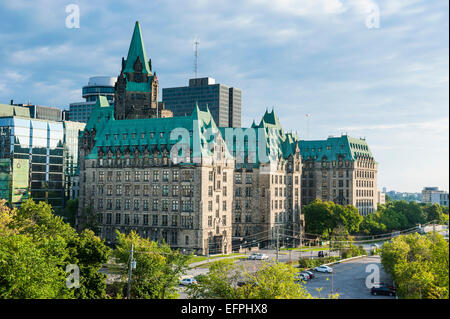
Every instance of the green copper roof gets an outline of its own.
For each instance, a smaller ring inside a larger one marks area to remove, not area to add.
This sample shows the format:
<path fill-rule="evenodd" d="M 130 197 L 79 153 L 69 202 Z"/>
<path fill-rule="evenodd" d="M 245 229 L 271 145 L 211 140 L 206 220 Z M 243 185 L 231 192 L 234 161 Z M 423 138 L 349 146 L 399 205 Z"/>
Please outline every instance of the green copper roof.
<path fill-rule="evenodd" d="M 110 106 L 105 96 L 100 96 L 97 100 L 93 108 L 88 121 L 85 126 L 85 130 L 90 131 L 93 129 L 97 132 L 101 131 L 105 125 L 106 121 L 113 117 L 114 112 L 114 108 Z M 83 132 L 79 133 L 83 135 Z"/>
<path fill-rule="evenodd" d="M 142 37 L 140 25 L 138 21 L 136 22 L 134 30 L 127 57 L 125 67 L 123 71 L 124 73 L 129 72 L 134 72 L 134 65 L 138 56 L 143 66 L 143 71 L 141 72 L 148 74 L 152 74 L 150 70 Z"/>
<path fill-rule="evenodd" d="M 206 130 L 210 128 L 214 130 L 218 129 L 209 110 L 205 112 L 199 110 L 197 104 L 191 115 L 183 117 L 114 120 L 112 107 L 107 107 L 103 108 L 98 106 L 93 110 L 91 117 L 86 127 L 89 130 L 94 127 L 96 131 L 95 141 L 95 145 L 91 152 L 87 158 L 97 158 L 99 148 L 106 154 L 109 150 L 115 154 L 119 149 L 122 154 L 128 149 L 132 156 L 135 149 L 142 151 L 146 148 L 152 155 L 153 150 L 161 151 L 166 150 L 170 153 L 171 147 L 180 141 L 181 137 L 176 134 L 170 135 L 174 130 L 178 129 L 185 134 L 185 138 L 190 139 L 191 150 L 195 151 L 193 148 L 194 143 L 200 143 L 205 146 L 213 140 L 213 135 L 207 139 L 201 134 Z M 193 152 L 192 156 L 196 157 L 201 155 Z"/>
<path fill-rule="evenodd" d="M 258 167 L 261 161 L 260 156 L 265 153 L 265 155 L 277 155 L 278 158 L 282 157 L 282 158 L 286 159 L 291 155 L 295 154 L 296 149 L 298 142 L 298 137 L 291 133 L 285 133 L 282 128 L 279 120 L 274 111 L 270 112 L 267 109 L 259 125 L 256 125 L 254 120 L 250 128 L 246 128 L 245 130 L 254 130 L 257 141 L 256 146 L 253 146 L 253 149 L 250 148 L 251 146 L 244 142 L 244 156 L 252 156 L 249 151 L 256 151 L 255 158 L 254 167 Z M 225 139 L 229 138 L 226 134 L 227 128 L 220 128 Z M 264 145 L 265 151 L 259 149 L 260 145 Z M 240 163 L 236 163 L 236 166 L 239 167 Z"/>
<path fill-rule="evenodd" d="M 339 137 L 330 137 L 326 140 L 304 141 L 300 141 L 300 150 L 303 160 L 311 159 L 317 161 L 321 161 L 325 159 L 328 161 L 338 161 L 340 155 L 345 160 L 353 161 L 360 157 L 365 157 L 373 159 L 373 156 L 366 141 L 362 139 L 353 138 L 346 135 Z"/>

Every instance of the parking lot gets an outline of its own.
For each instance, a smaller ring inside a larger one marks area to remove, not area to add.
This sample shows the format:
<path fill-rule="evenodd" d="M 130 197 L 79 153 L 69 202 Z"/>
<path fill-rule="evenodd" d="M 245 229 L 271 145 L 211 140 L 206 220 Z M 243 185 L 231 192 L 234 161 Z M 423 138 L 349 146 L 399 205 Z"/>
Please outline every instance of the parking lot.
<path fill-rule="evenodd" d="M 379 282 L 392 283 L 388 275 L 383 270 L 379 256 L 367 256 L 369 257 L 360 258 L 338 264 L 332 265 L 333 273 L 321 273 L 315 272 L 315 278 L 306 282 L 305 286 L 312 295 L 317 297 L 326 298 L 331 292 L 339 294 L 339 299 L 391 299 L 396 297 L 384 296 L 371 296 L 370 289 L 366 287 L 366 277 L 374 272 L 370 267 L 376 267 L 379 271 Z M 370 271 L 366 272 L 367 266 L 373 264 L 374 266 L 368 266 Z"/>

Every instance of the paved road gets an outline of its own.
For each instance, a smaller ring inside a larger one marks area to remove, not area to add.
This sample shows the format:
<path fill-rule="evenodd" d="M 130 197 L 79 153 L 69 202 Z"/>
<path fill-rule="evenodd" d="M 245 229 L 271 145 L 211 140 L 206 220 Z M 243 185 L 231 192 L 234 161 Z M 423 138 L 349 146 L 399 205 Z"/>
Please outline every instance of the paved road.
<path fill-rule="evenodd" d="M 315 273 L 316 277 L 313 279 L 306 282 L 305 286 L 307 289 L 313 296 L 325 298 L 331 293 L 331 283 L 333 280 L 333 292 L 339 294 L 339 299 L 391 299 L 396 297 L 384 296 L 372 296 L 366 286 L 366 277 L 374 272 L 372 271 L 366 272 L 366 267 L 370 264 L 374 264 L 378 266 L 380 277 L 379 282 L 392 283 L 387 273 L 383 270 L 379 256 L 367 256 L 369 257 L 360 258 L 338 264 L 332 266 L 333 270 L 333 274 Z M 323 288 L 319 293 L 316 288 Z"/>

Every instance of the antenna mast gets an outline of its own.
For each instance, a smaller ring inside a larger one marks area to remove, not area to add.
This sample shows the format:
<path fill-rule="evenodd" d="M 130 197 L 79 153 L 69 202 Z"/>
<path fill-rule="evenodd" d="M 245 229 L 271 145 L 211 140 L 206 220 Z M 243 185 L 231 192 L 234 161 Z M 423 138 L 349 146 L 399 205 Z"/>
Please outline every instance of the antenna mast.
<path fill-rule="evenodd" d="M 306 114 L 306 137 L 309 141 L 310 137 L 309 134 L 310 118 L 310 114 Z"/>
<path fill-rule="evenodd" d="M 197 78 L 198 70 L 198 49 L 199 41 L 197 40 L 196 39 L 194 43 L 195 45 L 195 57 L 194 66 L 195 78 Z"/>

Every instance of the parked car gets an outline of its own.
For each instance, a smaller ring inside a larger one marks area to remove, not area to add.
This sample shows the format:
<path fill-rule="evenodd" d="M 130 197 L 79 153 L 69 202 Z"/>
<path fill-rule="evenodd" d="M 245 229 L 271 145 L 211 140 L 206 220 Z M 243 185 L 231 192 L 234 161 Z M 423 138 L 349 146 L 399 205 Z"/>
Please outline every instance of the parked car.
<path fill-rule="evenodd" d="M 255 259 L 258 260 L 267 260 L 269 259 L 268 255 L 262 253 L 258 253 Z"/>
<path fill-rule="evenodd" d="M 315 276 L 313 272 L 307 270 L 303 271 L 308 274 L 309 274 L 309 279 L 313 279 Z"/>
<path fill-rule="evenodd" d="M 193 278 L 185 278 L 181 280 L 180 284 L 186 286 L 194 284 L 197 284 L 197 281 Z"/>
<path fill-rule="evenodd" d="M 314 269 L 316 272 L 331 273 L 333 272 L 333 269 L 330 267 L 323 265 L 321 266 L 315 267 Z"/>
<path fill-rule="evenodd" d="M 306 281 L 310 278 L 304 273 L 303 272 L 295 274 L 294 279 L 297 282 L 302 281 Z"/>
<path fill-rule="evenodd" d="M 253 260 L 268 260 L 268 256 L 266 254 L 260 253 L 254 253 L 248 257 L 248 259 Z"/>
<path fill-rule="evenodd" d="M 250 260 L 255 260 L 257 255 L 258 255 L 258 253 L 254 253 L 248 256 L 249 261 Z"/>
<path fill-rule="evenodd" d="M 301 274 L 303 274 L 309 281 L 311 279 L 311 275 L 307 272 L 306 271 L 302 271 Z"/>
<path fill-rule="evenodd" d="M 371 294 L 374 295 L 382 295 L 395 296 L 396 294 L 396 289 L 392 286 L 387 285 L 383 284 L 378 284 L 380 285 L 374 285 L 371 289 Z"/>

